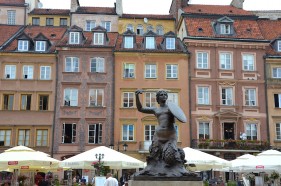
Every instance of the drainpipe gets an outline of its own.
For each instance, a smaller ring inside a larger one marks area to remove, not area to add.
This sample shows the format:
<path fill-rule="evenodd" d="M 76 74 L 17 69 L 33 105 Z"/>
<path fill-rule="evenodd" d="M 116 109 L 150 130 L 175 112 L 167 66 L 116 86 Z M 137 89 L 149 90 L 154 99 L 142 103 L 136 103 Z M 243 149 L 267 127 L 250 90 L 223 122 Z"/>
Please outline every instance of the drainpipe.
<path fill-rule="evenodd" d="M 266 62 L 266 56 L 263 56 L 264 62 L 264 75 L 265 81 L 264 85 L 265 95 L 266 101 L 265 99 L 266 109 L 266 117 L 267 133 L 267 139 L 269 142 L 270 144 L 270 138 L 269 123 L 269 119 L 268 115 L 269 117 L 268 106 L 268 102 L 267 87 L 267 71 L 266 67 L 267 69 Z"/>
<path fill-rule="evenodd" d="M 189 103 L 189 115 L 190 131 L 190 142 L 189 146 L 192 147 L 191 144 L 192 146 L 192 119 L 191 114 L 192 112 L 191 109 L 192 111 L 191 107 L 192 109 L 191 102 L 192 104 L 191 99 L 191 69 L 190 65 L 191 67 L 190 63 L 191 63 L 190 61 L 191 57 L 190 57 L 191 55 L 192 54 L 187 51 L 188 55 L 187 60 L 188 58 L 188 87 Z"/>
<path fill-rule="evenodd" d="M 112 51 L 113 55 L 113 59 L 111 60 L 113 60 L 112 67 L 113 65 L 112 74 L 113 72 L 112 77 L 112 101 L 111 103 L 112 107 L 111 111 L 112 111 L 111 133 L 110 145 L 113 144 L 114 146 L 114 129 L 115 123 L 114 125 L 115 119 L 115 75 L 114 77 L 115 73 L 115 53 L 114 53 L 115 51 L 113 47 Z M 118 146 L 119 148 L 119 143 Z"/>

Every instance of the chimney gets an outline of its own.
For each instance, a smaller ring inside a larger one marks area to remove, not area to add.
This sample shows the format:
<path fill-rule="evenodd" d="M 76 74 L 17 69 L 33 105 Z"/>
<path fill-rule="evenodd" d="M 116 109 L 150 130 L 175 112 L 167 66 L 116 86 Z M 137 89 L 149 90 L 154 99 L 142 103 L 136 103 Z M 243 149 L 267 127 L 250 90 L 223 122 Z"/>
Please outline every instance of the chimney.
<path fill-rule="evenodd" d="M 115 7 L 117 15 L 122 16 L 123 12 L 122 0 L 116 0 Z"/>
<path fill-rule="evenodd" d="M 77 7 L 80 7 L 79 0 L 71 0 L 71 8 L 70 6 L 71 12 L 77 12 L 75 11 L 79 8 Z"/>
<path fill-rule="evenodd" d="M 188 4 L 189 0 L 182 0 L 181 3 L 181 8 L 183 8 L 187 6 L 188 6 Z"/>
<path fill-rule="evenodd" d="M 231 4 L 230 5 L 237 8 L 242 9 L 243 9 L 243 6 L 244 0 L 232 0 Z"/>
<path fill-rule="evenodd" d="M 182 9 L 187 6 L 188 6 L 188 4 L 189 0 L 172 0 L 172 1 L 169 12 L 170 15 L 174 15 L 173 16 L 176 20 L 176 24 L 177 24 L 179 17 L 179 12 L 183 12 L 180 10 Z"/>

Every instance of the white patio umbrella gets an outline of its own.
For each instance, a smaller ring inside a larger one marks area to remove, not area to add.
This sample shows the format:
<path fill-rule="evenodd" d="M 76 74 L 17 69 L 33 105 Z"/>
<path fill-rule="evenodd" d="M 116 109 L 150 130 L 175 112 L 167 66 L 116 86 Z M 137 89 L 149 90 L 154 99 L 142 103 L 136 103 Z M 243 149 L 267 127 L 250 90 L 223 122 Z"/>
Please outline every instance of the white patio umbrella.
<path fill-rule="evenodd" d="M 111 169 L 122 169 L 139 168 L 143 168 L 144 166 L 144 162 L 129 156 L 117 151 L 104 146 L 100 146 L 84 152 L 72 157 L 62 161 L 60 164 L 63 167 L 67 167 L 75 169 L 93 169 L 92 163 L 99 161 L 98 160 L 95 155 L 103 154 L 103 158 L 101 160 L 104 164 L 104 166 L 110 166 Z"/>
<path fill-rule="evenodd" d="M 219 171 L 223 171 L 227 172 L 231 171 L 235 172 L 239 172 L 241 171 L 240 168 L 242 166 L 246 163 L 245 162 L 252 158 L 256 157 L 255 156 L 250 154 L 245 154 L 241 156 L 240 156 L 235 159 L 230 161 L 231 165 L 230 167 L 224 168 Z"/>
<path fill-rule="evenodd" d="M 46 169 L 55 169 L 59 167 L 59 163 L 60 161 L 50 157 L 49 155 L 43 152 L 33 150 L 33 149 L 23 146 L 17 146 L 12 148 L 11 148 L 4 151 L 4 152 L 0 154 L 0 170 L 13 169 L 25 170 Z"/>
<path fill-rule="evenodd" d="M 209 170 L 214 169 L 212 170 L 221 169 L 227 167 L 228 167 L 232 164 L 228 161 L 223 159 L 204 152 L 188 147 L 183 148 L 183 149 L 185 153 L 185 159 L 189 165 L 191 165 L 187 168 L 194 171 L 200 171 Z"/>

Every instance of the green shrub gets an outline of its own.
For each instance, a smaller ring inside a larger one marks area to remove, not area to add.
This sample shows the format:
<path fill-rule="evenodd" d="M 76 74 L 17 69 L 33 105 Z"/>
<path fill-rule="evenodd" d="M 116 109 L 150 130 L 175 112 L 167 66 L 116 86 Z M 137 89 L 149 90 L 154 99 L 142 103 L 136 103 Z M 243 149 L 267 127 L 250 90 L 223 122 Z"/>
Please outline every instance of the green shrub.
<path fill-rule="evenodd" d="M 237 182 L 235 181 L 228 181 L 227 186 L 237 186 Z"/>
<path fill-rule="evenodd" d="M 209 186 L 209 185 L 208 181 L 203 181 L 203 185 L 205 186 Z"/>

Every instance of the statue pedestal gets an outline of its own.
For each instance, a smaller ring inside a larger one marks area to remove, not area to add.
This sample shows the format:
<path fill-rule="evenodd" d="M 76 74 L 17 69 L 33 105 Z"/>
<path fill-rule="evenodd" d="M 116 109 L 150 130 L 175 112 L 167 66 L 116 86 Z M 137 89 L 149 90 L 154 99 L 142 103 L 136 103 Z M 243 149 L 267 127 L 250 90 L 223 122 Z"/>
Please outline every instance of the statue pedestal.
<path fill-rule="evenodd" d="M 129 180 L 129 186 L 203 186 L 203 181 L 154 181 L 148 180 L 150 181 L 140 180 Z"/>

